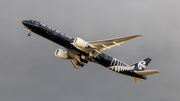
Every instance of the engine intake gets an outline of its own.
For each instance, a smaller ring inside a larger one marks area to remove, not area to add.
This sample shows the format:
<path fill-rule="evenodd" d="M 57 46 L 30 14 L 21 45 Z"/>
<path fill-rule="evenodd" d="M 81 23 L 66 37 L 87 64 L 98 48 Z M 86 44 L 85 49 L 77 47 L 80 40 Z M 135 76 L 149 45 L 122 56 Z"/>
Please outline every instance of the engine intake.
<path fill-rule="evenodd" d="M 77 37 L 74 39 L 74 40 L 73 44 L 81 48 L 87 48 L 88 47 L 88 43 L 82 39 Z"/>
<path fill-rule="evenodd" d="M 69 59 L 69 57 L 66 51 L 60 50 L 62 49 L 58 49 L 55 51 L 55 55 L 56 57 L 66 60 L 64 59 Z"/>

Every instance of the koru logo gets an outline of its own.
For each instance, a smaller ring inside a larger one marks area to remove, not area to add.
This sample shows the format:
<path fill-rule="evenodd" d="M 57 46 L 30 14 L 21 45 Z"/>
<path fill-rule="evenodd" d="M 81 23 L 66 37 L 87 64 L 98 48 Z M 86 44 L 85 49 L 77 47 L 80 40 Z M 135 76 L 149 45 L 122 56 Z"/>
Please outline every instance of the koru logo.
<path fill-rule="evenodd" d="M 141 70 L 146 68 L 146 64 L 145 66 L 146 62 L 144 61 L 140 61 L 138 64 L 138 69 Z"/>

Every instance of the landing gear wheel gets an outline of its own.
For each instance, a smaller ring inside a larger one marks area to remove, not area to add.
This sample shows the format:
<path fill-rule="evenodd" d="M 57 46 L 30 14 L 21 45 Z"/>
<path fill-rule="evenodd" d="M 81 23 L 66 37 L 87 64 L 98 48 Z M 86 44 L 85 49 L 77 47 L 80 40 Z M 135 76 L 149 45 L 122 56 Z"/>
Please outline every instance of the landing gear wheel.
<path fill-rule="evenodd" d="M 29 31 L 28 36 L 31 36 L 31 32 L 30 33 Z"/>
<path fill-rule="evenodd" d="M 80 65 L 82 68 L 85 64 L 84 63 L 80 63 Z"/>
<path fill-rule="evenodd" d="M 94 60 L 92 56 L 89 56 L 89 60 L 91 61 L 95 61 Z"/>

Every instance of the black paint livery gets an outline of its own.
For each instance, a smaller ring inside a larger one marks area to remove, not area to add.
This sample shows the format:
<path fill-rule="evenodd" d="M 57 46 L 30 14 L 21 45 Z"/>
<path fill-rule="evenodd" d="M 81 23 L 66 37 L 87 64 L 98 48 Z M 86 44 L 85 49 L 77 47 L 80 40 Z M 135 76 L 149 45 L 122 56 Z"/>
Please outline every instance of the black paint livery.
<path fill-rule="evenodd" d="M 101 65 L 115 72 L 120 73 L 127 75 L 132 76 L 135 82 L 138 82 L 140 78 L 142 79 L 146 79 L 146 75 L 154 74 L 159 72 L 156 70 L 150 70 L 145 72 L 144 70 L 151 60 L 150 58 L 147 58 L 143 60 L 132 65 L 129 65 L 119 60 L 105 54 L 101 52 L 96 56 L 89 55 L 91 54 L 82 50 L 77 48 L 74 44 L 72 44 L 75 40 L 75 38 L 73 38 L 65 34 L 58 30 L 51 28 L 53 27 L 47 26 L 47 25 L 37 21 L 31 20 L 23 20 L 22 22 L 26 29 L 30 32 L 33 32 L 37 34 L 66 48 L 67 50 L 68 56 L 65 58 L 63 59 L 70 59 L 72 63 L 75 68 L 80 66 L 83 67 L 84 65 L 84 63 L 88 63 L 89 61 L 100 64 Z M 59 50 L 55 52 L 55 54 L 59 52 Z M 28 34 L 30 37 L 30 33 Z M 64 53 L 66 56 L 65 52 Z M 77 57 L 79 58 L 74 58 Z M 104 47 L 106 47 L 105 45 Z"/>

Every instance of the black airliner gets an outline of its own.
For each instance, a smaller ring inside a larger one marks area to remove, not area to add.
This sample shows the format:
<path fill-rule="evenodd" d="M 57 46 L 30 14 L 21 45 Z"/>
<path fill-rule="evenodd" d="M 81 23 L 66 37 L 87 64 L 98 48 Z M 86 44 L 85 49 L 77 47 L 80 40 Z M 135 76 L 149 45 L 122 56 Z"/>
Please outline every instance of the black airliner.
<path fill-rule="evenodd" d="M 27 30 L 29 31 L 28 36 L 30 36 L 32 31 L 33 32 L 58 44 L 64 47 L 67 51 L 64 51 L 58 48 L 55 52 L 55 56 L 62 59 L 69 59 L 71 62 L 74 68 L 79 69 L 79 67 L 82 67 L 90 61 L 91 62 L 97 63 L 115 72 L 127 75 L 133 77 L 134 82 L 139 82 L 140 79 L 147 79 L 146 75 L 150 75 L 152 74 L 159 73 L 159 71 L 157 70 L 145 70 L 146 66 L 150 63 L 151 59 L 150 58 L 146 58 L 138 62 L 131 65 L 129 65 L 117 59 L 107 55 L 101 52 L 103 50 L 109 49 L 114 46 L 118 45 L 126 41 L 137 37 L 142 36 L 143 35 L 134 35 L 125 37 L 110 39 L 97 41 L 87 42 L 80 38 L 79 37 L 73 38 L 65 34 L 60 31 L 53 28 L 43 23 L 37 21 L 31 20 L 23 20 L 22 23 Z"/>

